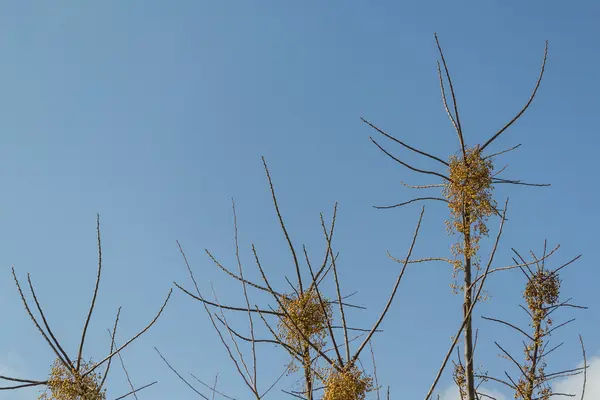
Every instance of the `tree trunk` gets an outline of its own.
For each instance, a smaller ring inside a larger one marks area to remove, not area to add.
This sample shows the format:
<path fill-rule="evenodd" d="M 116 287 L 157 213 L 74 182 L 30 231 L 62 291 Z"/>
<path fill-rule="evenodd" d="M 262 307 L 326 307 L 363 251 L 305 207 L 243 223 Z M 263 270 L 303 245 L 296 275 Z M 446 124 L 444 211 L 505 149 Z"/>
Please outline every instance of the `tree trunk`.
<path fill-rule="evenodd" d="M 471 270 L 472 267 L 470 254 L 471 250 L 470 225 L 470 216 L 468 210 L 464 211 L 464 226 L 465 230 L 464 237 L 464 250 L 465 254 L 464 271 L 464 293 L 463 318 L 467 318 L 465 329 L 464 354 L 465 360 L 465 371 L 467 400 L 476 400 L 476 392 L 474 380 L 473 355 L 473 344 L 472 321 L 471 316 L 467 316 L 471 307 L 472 301 L 472 290 L 471 285 L 472 281 Z"/>

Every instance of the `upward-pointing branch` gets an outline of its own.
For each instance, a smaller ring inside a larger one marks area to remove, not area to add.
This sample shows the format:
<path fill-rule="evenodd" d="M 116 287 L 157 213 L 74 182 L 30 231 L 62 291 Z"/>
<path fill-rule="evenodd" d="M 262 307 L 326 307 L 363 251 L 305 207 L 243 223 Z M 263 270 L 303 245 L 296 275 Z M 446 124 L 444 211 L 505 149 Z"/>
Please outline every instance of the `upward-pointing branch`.
<path fill-rule="evenodd" d="M 486 142 L 480 149 L 481 152 L 508 128 L 521 117 L 523 113 L 527 110 L 536 95 L 538 89 L 542 80 L 544 73 L 547 59 L 548 45 L 548 41 L 546 41 L 542 66 L 540 72 L 540 74 L 534 89 L 528 101 L 518 114 L 503 127 Z"/>

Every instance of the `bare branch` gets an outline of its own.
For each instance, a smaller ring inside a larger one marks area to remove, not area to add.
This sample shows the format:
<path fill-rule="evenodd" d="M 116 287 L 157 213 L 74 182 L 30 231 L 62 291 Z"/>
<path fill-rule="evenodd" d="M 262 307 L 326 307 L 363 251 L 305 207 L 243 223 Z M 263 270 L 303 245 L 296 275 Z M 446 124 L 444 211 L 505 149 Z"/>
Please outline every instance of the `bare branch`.
<path fill-rule="evenodd" d="M 412 151 L 432 159 L 438 161 L 446 166 L 450 165 L 445 161 L 440 158 L 410 146 L 396 138 L 388 134 L 365 119 L 361 117 L 361 120 L 372 128 L 374 129 L 388 138 L 398 143 Z"/>
<path fill-rule="evenodd" d="M 582 388 L 581 400 L 585 399 L 584 398 L 585 391 L 587 378 L 587 362 L 585 349 L 582 337 L 583 336 L 579 335 L 580 342 L 581 344 L 584 362 L 584 367 L 585 367 L 583 371 L 584 375 L 584 380 Z"/>
<path fill-rule="evenodd" d="M 124 361 L 120 353 L 117 354 L 117 355 L 120 361 L 120 363 L 124 372 L 126 376 L 126 379 L 132 391 L 131 392 L 136 400 L 138 400 L 137 393 L 136 395 L 136 390 L 132 382 L 128 371 L 125 366 Z M 112 351 L 112 347 L 116 345 L 114 335 L 113 333 L 112 335 L 110 330 L 108 330 L 109 337 L 111 337 L 111 353 Z"/>
<path fill-rule="evenodd" d="M 223 305 L 219 305 L 216 303 L 207 300 L 202 297 L 198 297 L 198 296 L 191 293 L 185 289 L 175 282 L 174 281 L 174 285 L 182 291 L 191 297 L 208 305 L 228 310 L 237 311 L 247 312 L 248 308 L 238 307 Z M 279 316 L 283 314 L 276 312 L 269 310 L 262 310 L 261 308 L 260 312 L 267 314 L 277 315 Z M 254 309 L 249 309 L 252 312 L 259 312 Z"/>
<path fill-rule="evenodd" d="M 495 268 L 490 270 L 488 273 L 489 274 L 496 272 L 501 271 L 509 270 L 517 268 L 527 267 L 537 262 L 535 261 L 531 261 L 533 262 L 528 262 L 518 263 L 513 265 Z M 545 260 L 546 259 L 553 255 L 560 247 L 560 245 L 558 245 L 547 254 L 538 260 L 539 261 Z M 471 286 L 473 287 L 481 278 L 482 280 L 482 276 L 480 276 L 474 280 Z"/>
<path fill-rule="evenodd" d="M 398 276 L 395 284 L 392 290 L 392 292 L 384 309 L 380 315 L 377 321 L 365 339 L 356 352 L 349 364 L 352 365 L 356 362 L 361 352 L 369 341 L 370 341 L 373 335 L 383 320 L 391 305 L 408 264 L 409 263 L 405 262 Z M 420 215 L 406 259 L 410 259 L 418 235 L 422 220 L 424 212 L 424 206 L 421 211 Z"/>
<path fill-rule="evenodd" d="M 170 289 L 168 295 L 165 300 L 163 304 L 154 318 L 149 324 L 135 335 L 116 350 L 97 363 L 80 376 L 84 377 L 89 374 L 101 365 L 117 354 L 134 341 L 148 330 L 158 319 L 164 310 L 170 298 L 172 293 L 172 289 Z"/>
<path fill-rule="evenodd" d="M 546 41 L 545 44 L 544 54 L 543 61 L 539 76 L 533 92 L 525 106 L 521 110 L 517 115 L 496 133 L 479 149 L 482 151 L 515 122 L 517 121 L 528 108 L 532 102 L 536 94 L 539 87 L 544 74 L 547 57 L 548 47 L 548 41 Z"/>
<path fill-rule="evenodd" d="M 134 394 L 155 384 L 159 382 L 155 381 L 136 389 L 126 394 L 115 399 L 116 400 L 121 400 L 131 395 L 132 394 Z"/>
<path fill-rule="evenodd" d="M 398 263 L 402 264 L 406 262 L 409 264 L 421 263 L 425 262 L 438 261 L 446 262 L 452 264 L 453 264 L 453 260 L 449 259 L 450 258 L 434 257 L 429 257 L 413 260 L 401 260 L 394 257 L 388 252 L 390 251 L 386 251 L 387 254 L 389 258 Z"/>
<path fill-rule="evenodd" d="M 572 319 L 567 321 L 554 327 L 547 332 L 547 333 L 542 336 L 545 336 L 550 335 L 553 331 L 566 325 L 570 323 L 575 321 L 575 318 Z"/>
<path fill-rule="evenodd" d="M 213 399 L 215 393 L 218 394 L 223 397 L 231 400 L 235 400 L 235 398 L 229 396 L 219 391 L 205 383 L 195 376 L 194 374 L 190 373 L 191 376 L 201 384 L 213 392 Z"/>
<path fill-rule="evenodd" d="M 73 366 L 70 366 L 57 349 L 41 327 L 32 313 L 21 289 L 20 284 L 16 275 L 15 270 L 13 265 L 12 270 L 12 274 L 23 304 L 30 318 L 42 336 L 50 346 L 61 362 L 68 370 Z"/>
<path fill-rule="evenodd" d="M 373 206 L 374 208 L 379 209 L 389 209 L 399 207 L 418 201 L 432 200 L 446 202 L 444 203 L 449 203 L 449 201 L 443 198 L 433 197 L 419 197 L 421 198 L 416 198 L 405 202 L 393 205 L 383 206 Z"/>
<path fill-rule="evenodd" d="M 253 359 L 253 377 L 252 381 L 254 386 L 254 391 L 258 396 L 257 377 L 257 366 L 256 345 L 254 331 L 254 323 L 250 309 L 250 304 L 247 291 L 246 283 L 243 276 L 243 270 L 239 253 L 238 231 L 237 224 L 237 217 L 234 199 L 232 197 L 232 207 L 234 222 L 234 238 L 236 253 L 236 258 L 238 266 L 238 270 L 241 278 L 244 296 L 248 310 L 248 316 L 250 327 L 252 355 Z"/>
<path fill-rule="evenodd" d="M 196 393 L 204 399 L 206 400 L 210 400 L 209 398 L 200 392 L 193 386 L 174 369 L 156 347 L 154 347 L 155 350 L 161 358 L 169 368 L 172 371 L 189 387 Z"/>
<path fill-rule="evenodd" d="M 383 152 L 391 158 L 402 165 L 416 172 L 419 172 L 425 174 L 434 175 L 442 178 L 450 182 L 452 182 L 450 178 L 447 177 L 442 174 L 432 171 L 423 170 L 413 167 L 406 163 L 400 160 L 391 154 L 386 150 L 376 141 L 371 137 L 369 139 Z"/>
<path fill-rule="evenodd" d="M 526 186 L 539 187 L 548 187 L 552 185 L 550 184 L 544 184 L 526 183 L 519 180 L 510 180 L 498 178 L 494 178 L 493 181 L 494 184 L 510 184 Z"/>
<path fill-rule="evenodd" d="M 330 365 L 339 369 L 339 366 L 334 362 L 315 345 L 305 334 L 298 326 L 294 319 L 290 317 L 290 316 L 286 309 L 282 303 L 279 297 L 275 296 L 275 298 L 279 306 L 282 310 L 285 316 L 291 323 L 293 327 L 307 344 L 320 354 Z M 252 249 L 255 259 L 258 268 L 265 283 L 267 287 L 271 290 L 271 286 L 264 272 L 254 245 L 252 245 Z M 286 319 L 280 316 L 280 320 L 285 324 L 288 325 Z"/>
<path fill-rule="evenodd" d="M 484 160 L 500 155 L 514 150 L 520 147 L 523 144 L 517 144 L 517 145 L 511 148 L 507 149 L 494 153 L 491 154 L 487 156 L 483 157 L 483 161 Z"/>
<path fill-rule="evenodd" d="M 304 252 L 307 265 L 312 278 L 311 291 L 314 286 L 323 314 L 323 315 L 327 316 L 327 313 L 324 302 L 321 295 L 320 290 L 316 282 L 316 278 L 311 265 L 306 248 L 306 246 L 303 246 L 303 250 Z M 331 337 L 333 345 L 339 364 L 343 367 L 344 363 L 337 344 L 331 325 L 329 318 L 325 318 L 327 328 Z M 330 250 L 330 242 L 328 242 L 328 247 Z M 344 307 L 340 303 L 340 307 Z"/>
<path fill-rule="evenodd" d="M 66 361 L 67 361 L 69 365 L 73 366 L 72 362 L 54 335 L 46 319 L 39 302 L 31 281 L 30 275 L 28 272 L 27 276 L 29 287 L 33 298 L 37 308 L 42 318 L 45 327 L 56 346 L 63 356 Z"/>
<path fill-rule="evenodd" d="M 118 325 L 119 317 L 120 317 L 121 307 L 119 307 L 112 332 L 112 334 L 109 329 L 109 333 L 111 337 L 111 343 L 110 347 L 109 354 L 113 352 L 115 344 L 115 337 Z M 107 378 L 112 362 L 112 358 L 108 360 L 107 366 L 99 386 L 98 389 L 99 393 L 102 388 Z"/>
<path fill-rule="evenodd" d="M 444 108 L 454 128 L 459 133 L 459 129 L 453 116 L 449 108 L 447 103 L 447 99 L 445 91 L 443 79 L 439 62 L 437 62 L 437 71 L 440 85 L 441 95 L 443 103 Z"/>
<path fill-rule="evenodd" d="M 331 245 L 333 230 L 330 235 L 328 235 L 322 213 L 320 217 L 321 224 L 327 241 L 327 248 L 331 257 L 334 274 L 334 278 L 340 313 L 344 335 L 344 341 L 346 349 L 346 358 L 349 363 L 350 359 L 350 354 L 347 325 L 346 321 L 340 288 L 336 264 Z M 341 356 L 340 356 L 336 345 L 336 352 L 340 361 L 340 366 L 345 365 L 341 361 Z M 334 217 L 335 219 L 337 208 L 337 202 L 334 208 Z M 332 341 L 335 340 L 332 330 L 331 332 Z M 313 282 L 315 281 L 315 277 L 313 275 Z M 328 326 L 330 327 L 329 321 Z M 312 275 L 312 268 L 311 273 Z"/>
<path fill-rule="evenodd" d="M 418 185 L 410 185 L 402 181 L 399 182 L 404 186 L 408 188 L 417 189 L 421 189 L 436 188 L 445 187 L 448 185 L 444 184 L 438 184 Z"/>
<path fill-rule="evenodd" d="M 501 323 L 510 327 L 516 330 L 524 335 L 529 339 L 532 341 L 534 341 L 534 339 L 528 334 L 521 329 L 514 325 L 505 321 L 488 317 L 482 316 L 483 319 L 492 321 L 496 322 Z"/>
<path fill-rule="evenodd" d="M 11 390 L 29 387 L 31 387 L 43 385 L 47 385 L 49 381 L 42 381 L 38 382 L 26 383 L 19 385 L 4 387 L 0 387 L 0 391 L 5 390 Z"/>
<path fill-rule="evenodd" d="M 102 251 L 101 244 L 100 227 L 99 214 L 97 214 L 97 236 L 98 258 L 98 266 L 97 277 L 94 290 L 92 301 L 90 307 L 84 326 L 82 333 L 78 354 L 76 362 L 76 369 L 79 373 L 82 358 L 84 343 L 89 323 L 90 322 L 98 292 L 101 274 L 102 266 Z"/>
<path fill-rule="evenodd" d="M 377 370 L 376 366 L 375 357 L 373 349 L 372 342 L 369 342 L 369 346 L 371 354 L 372 361 L 373 367 L 373 373 L 375 381 L 376 392 L 377 396 L 377 400 L 380 400 L 380 388 L 378 380 Z"/>
<path fill-rule="evenodd" d="M 509 359 L 517 366 L 523 375 L 523 376 L 527 376 L 526 372 L 523 369 L 523 368 L 510 354 L 495 341 L 494 342 L 495 344 L 507 357 Z"/>
<path fill-rule="evenodd" d="M 235 279 L 240 281 L 259 290 L 263 291 L 268 292 L 268 289 L 260 285 L 254 283 L 250 281 L 246 280 L 242 277 L 235 274 L 223 266 L 212 254 L 209 250 L 205 249 L 205 251 L 211 259 L 215 265 L 216 265 L 227 274 Z"/>
<path fill-rule="evenodd" d="M 440 56 L 441 57 L 445 72 L 448 82 L 450 88 L 454 111 L 456 124 L 455 123 L 455 128 L 457 132 L 463 155 L 464 160 L 466 160 L 466 153 L 465 144 L 462 131 L 457 104 L 457 100 L 451 78 L 444 55 L 436 33 L 434 35 Z M 439 62 L 438 64 L 438 71 L 439 69 Z M 442 86 L 443 88 L 443 81 Z"/>
<path fill-rule="evenodd" d="M 299 287 L 301 294 L 303 291 L 302 279 L 301 277 L 300 268 L 297 256 L 286 228 L 281 214 L 279 208 L 276 197 L 273 184 L 267 166 L 266 162 L 264 157 L 262 157 L 264 168 L 268 179 L 269 185 L 271 192 L 274 205 L 281 227 L 283 231 L 293 257 L 294 262 L 296 269 Z"/>

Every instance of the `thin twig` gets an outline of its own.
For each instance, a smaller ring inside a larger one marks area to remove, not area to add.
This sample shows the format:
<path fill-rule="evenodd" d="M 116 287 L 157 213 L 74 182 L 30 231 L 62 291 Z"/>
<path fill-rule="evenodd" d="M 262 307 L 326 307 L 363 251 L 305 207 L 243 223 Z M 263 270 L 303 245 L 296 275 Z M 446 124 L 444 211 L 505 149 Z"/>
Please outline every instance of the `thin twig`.
<path fill-rule="evenodd" d="M 137 393 L 136 395 L 136 390 L 132 382 L 128 371 L 125 366 L 124 361 L 120 353 L 117 354 L 117 355 L 120 361 L 120 363 L 125 374 L 129 385 L 132 391 L 132 393 L 135 399 L 138 400 Z M 111 347 L 116 345 L 114 335 L 113 333 L 112 335 L 110 330 L 108 330 L 109 337 L 111 337 Z"/>
<path fill-rule="evenodd" d="M 132 394 L 134 394 L 155 384 L 159 382 L 157 381 L 155 381 L 143 386 L 128 393 L 115 399 L 116 400 L 120 400 L 125 398 L 131 395 Z"/>
<path fill-rule="evenodd" d="M 452 180 L 442 174 L 432 171 L 423 170 L 413 167 L 406 163 L 400 160 L 391 154 L 386 150 L 376 141 L 371 137 L 369 139 L 383 152 L 391 158 L 402 165 L 416 172 L 433 175 L 440 177 L 450 182 L 452 182 Z"/>
<path fill-rule="evenodd" d="M 581 400 L 585 399 L 584 398 L 585 391 L 587 378 L 587 362 L 586 353 L 582 337 L 583 336 L 579 335 L 580 342 L 581 344 L 584 362 L 584 371 L 583 369 L 584 379 L 582 389 Z"/>
<path fill-rule="evenodd" d="M 339 364 L 343 367 L 344 363 L 341 355 L 332 329 L 330 320 L 327 317 L 327 311 L 318 286 L 315 281 L 315 276 L 307 253 L 306 246 L 303 246 L 303 250 L 305 255 L 307 265 L 312 278 L 311 290 L 315 290 L 321 307 L 322 312 L 325 317 L 326 326 L 329 332 L 333 345 Z M 330 248 L 330 241 L 328 244 L 328 248 Z"/>
<path fill-rule="evenodd" d="M 496 322 L 501 323 L 510 327 L 516 330 L 524 335 L 529 339 L 532 341 L 534 341 L 534 339 L 528 334 L 521 329 L 514 325 L 505 321 L 488 317 L 482 316 L 483 319 L 492 321 Z"/>
<path fill-rule="evenodd" d="M 155 350 L 168 367 L 190 388 L 199 395 L 206 400 L 210 400 L 209 398 L 200 392 L 193 386 L 184 378 L 179 373 L 174 367 L 172 367 L 166 359 L 155 346 L 154 348 Z"/>
<path fill-rule="evenodd" d="M 361 120 L 372 128 L 374 129 L 388 138 L 417 153 L 437 161 L 445 165 L 446 167 L 450 165 L 445 161 L 440 158 L 410 146 L 396 138 L 388 134 L 365 119 L 361 117 Z"/>
<path fill-rule="evenodd" d="M 264 167 L 267 177 L 274 205 L 281 227 L 283 231 L 293 257 L 294 262 L 296 270 L 298 280 L 300 292 L 303 293 L 303 288 L 302 281 L 298 259 L 294 248 L 284 223 L 282 216 L 280 212 L 275 193 L 274 188 L 268 168 L 264 157 L 261 157 L 263 162 Z"/>
<path fill-rule="evenodd" d="M 119 307 L 113 328 L 111 336 L 111 343 L 109 353 L 112 353 L 114 349 L 115 343 L 115 337 L 118 325 L 119 317 L 120 317 L 121 307 Z M 98 393 L 102 388 L 107 378 L 112 362 L 112 358 L 108 360 L 107 366 L 100 384 L 99 386 Z"/>
<path fill-rule="evenodd" d="M 482 158 L 484 160 L 500 155 L 514 150 L 520 147 L 523 144 L 517 144 L 517 145 L 511 148 L 507 149 L 494 153 L 491 154 Z"/>
<path fill-rule="evenodd" d="M 162 305 L 157 314 L 149 324 L 117 349 L 100 361 L 95 364 L 89 369 L 84 373 L 80 375 L 84 377 L 92 372 L 97 368 L 117 354 L 134 341 L 152 327 L 158 319 L 164 310 L 170 298 L 172 293 L 172 289 L 170 289 L 168 295 Z"/>
<path fill-rule="evenodd" d="M 544 74 L 547 57 L 548 47 L 548 41 L 546 41 L 545 44 L 544 54 L 543 61 L 539 76 L 533 92 L 525 106 L 521 110 L 517 115 L 496 133 L 482 146 L 481 145 L 480 151 L 482 151 L 500 135 L 509 127 L 516 121 L 520 118 L 523 113 L 525 112 L 532 102 L 536 94 L 539 87 Z"/>
<path fill-rule="evenodd" d="M 61 362 L 67 369 L 67 370 L 71 368 L 65 359 L 64 360 L 61 354 L 48 337 L 45 332 L 41 327 L 36 319 L 32 313 L 26 300 L 21 288 L 13 265 L 12 270 L 12 274 L 23 304 L 30 318 L 42 336 L 50 346 L 58 358 Z"/>
<path fill-rule="evenodd" d="M 456 129 L 461 147 L 464 159 L 466 160 L 466 154 L 465 143 L 462 131 L 457 104 L 456 96 L 449 71 L 447 65 L 441 46 L 438 39 L 437 34 L 434 34 L 435 40 L 438 48 L 450 89 L 452 98 L 455 117 L 456 123 Z"/>
<path fill-rule="evenodd" d="M 27 278 L 30 290 L 35 303 L 44 324 L 50 336 L 54 342 L 59 351 L 61 352 L 65 359 L 69 364 L 69 365 L 73 366 L 73 363 L 68 356 L 68 355 L 62 347 L 59 342 L 54 335 L 46 319 L 33 287 L 29 272 Z"/>
<path fill-rule="evenodd" d="M 378 378 L 376 365 L 374 351 L 373 352 L 372 342 L 369 342 L 369 345 L 372 359 L 373 367 L 373 373 L 375 381 L 377 400 L 380 400 L 380 387 L 378 382 Z"/>
<path fill-rule="evenodd" d="M 379 209 L 389 209 L 399 207 L 418 201 L 432 200 L 446 202 L 444 203 L 449 203 L 449 201 L 443 198 L 433 197 L 421 197 L 413 199 L 412 199 L 408 201 L 392 205 L 384 206 L 373 206 L 374 208 Z"/>
<path fill-rule="evenodd" d="M 102 266 L 102 251 L 101 244 L 100 227 L 99 214 L 97 214 L 97 237 L 98 259 L 98 266 L 97 277 L 96 281 L 92 300 L 82 333 L 78 354 L 76 362 L 76 371 L 80 371 L 81 362 L 82 358 L 84 343 L 89 323 L 90 322 L 98 292 L 101 274 Z"/>
<path fill-rule="evenodd" d="M 232 197 L 232 207 L 234 223 L 234 238 L 238 268 L 239 273 L 242 280 L 242 284 L 244 296 L 248 310 L 248 316 L 250 327 L 252 355 L 253 359 L 253 377 L 252 381 L 254 386 L 254 391 L 256 395 L 258 393 L 257 380 L 257 367 L 256 344 L 254 332 L 254 324 L 251 311 L 250 313 L 250 304 L 247 291 L 246 283 L 243 276 L 243 270 L 239 252 L 238 232 L 237 221 L 237 217 L 234 199 Z"/>
<path fill-rule="evenodd" d="M 398 276 L 387 303 L 384 309 L 380 315 L 377 321 L 365 339 L 356 352 L 349 364 L 353 365 L 366 345 L 371 339 L 373 335 L 383 320 L 391 305 L 394 299 L 396 293 L 405 271 L 408 264 L 409 263 L 405 262 Z M 422 220 L 424 212 L 424 206 L 421 211 L 417 225 L 412 240 L 412 242 L 409 248 L 406 260 L 410 259 L 418 235 Z"/>
<path fill-rule="evenodd" d="M 207 384 L 202 381 L 192 373 L 189 374 L 194 378 L 194 379 L 207 388 L 213 392 L 213 397 L 215 393 L 218 394 L 223 397 L 231 400 L 235 400 L 235 398 L 229 396 L 219 391 Z"/>

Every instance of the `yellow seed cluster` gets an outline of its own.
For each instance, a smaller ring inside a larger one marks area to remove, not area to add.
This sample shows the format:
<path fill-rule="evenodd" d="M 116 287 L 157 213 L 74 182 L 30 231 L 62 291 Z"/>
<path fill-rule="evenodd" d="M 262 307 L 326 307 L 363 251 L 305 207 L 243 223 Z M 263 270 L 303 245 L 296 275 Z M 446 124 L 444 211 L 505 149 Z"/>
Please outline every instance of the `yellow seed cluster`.
<path fill-rule="evenodd" d="M 544 339 L 553 323 L 549 317 L 550 307 L 559 303 L 560 287 L 561 281 L 557 274 L 544 269 L 537 269 L 528 281 L 523 295 L 532 316 L 531 326 L 534 330 L 533 339 L 524 349 L 525 357 L 525 369 L 527 376 L 522 376 L 517 385 L 514 398 L 520 400 L 530 399 L 535 396 L 538 400 L 548 400 L 552 395 L 552 388 L 548 385 L 545 373 L 546 364 L 543 360 L 539 360 L 539 356 L 544 346 Z"/>
<path fill-rule="evenodd" d="M 494 212 L 497 203 L 492 199 L 493 183 L 493 163 L 491 159 L 483 159 L 478 146 L 474 147 L 466 149 L 466 158 L 454 155 L 449 158 L 449 175 L 451 182 L 443 188 L 443 195 L 449 202 L 449 207 L 451 211 L 451 219 L 446 223 L 449 233 L 458 233 L 469 237 L 469 244 L 465 246 L 465 241 L 455 244 L 452 249 L 455 256 L 462 255 L 469 257 L 474 257 L 478 250 L 480 236 L 488 236 L 487 220 Z M 462 268 L 462 264 L 458 263 L 454 268 Z M 463 219 L 465 215 L 469 216 L 468 220 Z"/>
<path fill-rule="evenodd" d="M 327 336 L 327 323 L 332 321 L 332 307 L 330 302 L 322 297 L 323 307 L 315 289 L 305 291 L 302 295 L 295 294 L 282 296 L 282 304 L 287 314 L 278 323 L 278 328 L 280 336 L 284 343 L 300 351 L 307 347 L 303 335 L 319 348 L 321 348 L 325 345 Z M 298 333 L 298 328 L 303 334 Z"/>
<path fill-rule="evenodd" d="M 462 399 L 466 398 L 466 372 L 464 366 L 461 364 L 454 363 L 453 379 L 459 390 L 460 398 Z"/>
<path fill-rule="evenodd" d="M 63 365 L 61 361 L 57 359 L 52 366 L 50 376 L 47 384 L 48 388 L 44 393 L 39 396 L 38 400 L 106 400 L 106 396 L 105 389 L 100 389 L 101 375 L 93 372 L 83 377 L 74 369 L 69 369 Z M 84 371 L 91 367 L 92 363 L 82 362 L 81 370 Z"/>
<path fill-rule="evenodd" d="M 524 296 L 529 309 L 534 315 L 534 320 L 540 320 L 544 319 L 546 312 L 543 306 L 553 305 L 557 304 L 560 293 L 560 285 L 561 283 L 558 274 L 545 270 L 541 270 L 536 272 L 528 282 L 525 289 Z"/>
<path fill-rule="evenodd" d="M 364 400 L 368 392 L 374 390 L 373 379 L 360 370 L 354 365 L 347 367 L 342 371 L 332 368 L 325 382 L 325 388 L 322 400 Z"/>

